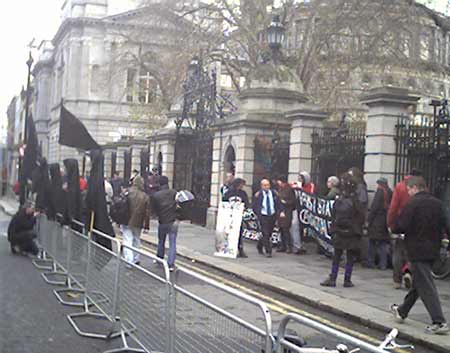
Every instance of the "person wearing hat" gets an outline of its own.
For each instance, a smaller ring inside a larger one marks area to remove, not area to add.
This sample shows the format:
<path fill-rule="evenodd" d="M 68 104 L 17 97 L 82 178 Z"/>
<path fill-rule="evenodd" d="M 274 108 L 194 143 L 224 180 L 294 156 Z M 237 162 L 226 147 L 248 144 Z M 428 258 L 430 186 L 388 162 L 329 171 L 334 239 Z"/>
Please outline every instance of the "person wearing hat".
<path fill-rule="evenodd" d="M 390 238 L 387 223 L 387 215 L 392 197 L 392 190 L 389 188 L 387 178 L 382 177 L 377 180 L 377 190 L 374 197 L 368 217 L 368 230 L 369 242 L 367 267 L 371 268 L 375 268 L 375 260 L 377 253 L 379 260 L 378 267 L 382 270 L 387 270 L 387 262 Z"/>

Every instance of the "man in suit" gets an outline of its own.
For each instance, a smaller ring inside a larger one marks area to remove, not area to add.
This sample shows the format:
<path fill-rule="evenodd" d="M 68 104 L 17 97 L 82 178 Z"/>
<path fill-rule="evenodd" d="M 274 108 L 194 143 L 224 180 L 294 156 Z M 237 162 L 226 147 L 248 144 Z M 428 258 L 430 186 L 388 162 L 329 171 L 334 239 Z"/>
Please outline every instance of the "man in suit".
<path fill-rule="evenodd" d="M 258 251 L 262 256 L 263 252 L 263 247 L 265 248 L 267 257 L 272 257 L 272 248 L 271 237 L 278 215 L 281 211 L 281 203 L 275 190 L 271 189 L 270 181 L 267 179 L 262 179 L 260 184 L 261 188 L 255 195 L 253 201 L 253 210 L 257 216 L 260 223 L 263 237 L 259 241 L 257 247 Z"/>

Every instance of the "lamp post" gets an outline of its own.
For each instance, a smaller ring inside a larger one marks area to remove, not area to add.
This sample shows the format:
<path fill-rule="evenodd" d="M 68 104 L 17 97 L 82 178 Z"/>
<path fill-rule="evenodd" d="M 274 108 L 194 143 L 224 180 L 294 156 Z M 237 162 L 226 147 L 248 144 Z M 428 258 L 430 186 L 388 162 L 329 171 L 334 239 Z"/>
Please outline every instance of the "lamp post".
<path fill-rule="evenodd" d="M 283 25 L 280 20 L 280 15 L 274 15 L 271 23 L 267 29 L 267 40 L 268 44 L 272 51 L 273 62 L 277 63 L 280 55 L 280 50 L 285 38 L 285 29 Z"/>
<path fill-rule="evenodd" d="M 31 51 L 30 49 L 28 61 L 27 59 L 26 64 L 28 68 L 27 81 L 26 95 L 25 104 L 25 120 L 24 124 L 23 145 L 25 146 L 27 142 L 28 128 L 28 123 L 30 100 L 30 95 L 31 73 L 31 68 L 34 62 Z M 20 178 L 19 187 L 20 185 L 19 198 L 20 203 L 21 207 L 25 202 L 26 196 L 26 185 L 27 181 L 25 176 L 23 174 L 23 156 L 21 156 L 19 162 L 19 180 Z"/>

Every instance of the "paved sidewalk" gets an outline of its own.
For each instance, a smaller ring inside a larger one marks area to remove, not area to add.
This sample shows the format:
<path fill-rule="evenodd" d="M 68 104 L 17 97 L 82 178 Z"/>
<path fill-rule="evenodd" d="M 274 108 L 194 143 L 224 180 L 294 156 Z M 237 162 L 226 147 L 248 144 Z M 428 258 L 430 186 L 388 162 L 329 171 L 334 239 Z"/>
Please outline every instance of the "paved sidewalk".
<path fill-rule="evenodd" d="M 406 323 L 401 325 L 395 323 L 388 309 L 391 303 L 400 303 L 407 292 L 403 290 L 394 290 L 392 286 L 392 270 L 385 271 L 365 269 L 359 265 L 355 266 L 353 280 L 356 287 L 349 289 L 342 288 L 343 274 L 341 270 L 337 288 L 324 288 L 318 284 L 328 275 L 330 268 L 330 260 L 323 256 L 316 254 L 314 244 L 310 245 L 309 253 L 301 256 L 275 253 L 273 258 L 269 259 L 257 254 L 255 243 L 246 242 L 245 249 L 250 258 L 244 259 L 226 259 L 212 256 L 215 250 L 215 232 L 198 226 L 182 223 L 179 230 L 177 251 L 181 255 L 235 275 L 254 283 L 265 286 L 296 298 L 317 307 L 359 320 L 363 324 L 388 330 L 393 327 L 397 327 L 406 337 L 415 342 L 432 342 L 439 353 L 450 352 L 450 336 L 431 336 L 424 333 L 424 327 L 430 323 L 428 315 L 422 302 L 418 301 Z M 440 295 L 445 316 L 450 322 L 450 278 L 445 280 L 436 282 Z M 157 224 L 152 221 L 150 234 L 143 234 L 143 240 L 155 244 L 157 240 L 156 234 Z M 16 201 L 0 199 L 0 208 L 15 212 L 17 205 Z"/>

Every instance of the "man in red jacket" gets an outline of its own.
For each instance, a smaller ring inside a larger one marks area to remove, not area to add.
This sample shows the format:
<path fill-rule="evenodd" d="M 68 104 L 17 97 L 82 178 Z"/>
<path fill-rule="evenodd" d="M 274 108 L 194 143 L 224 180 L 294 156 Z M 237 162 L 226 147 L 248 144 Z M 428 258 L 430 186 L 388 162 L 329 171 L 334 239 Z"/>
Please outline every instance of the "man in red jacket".
<path fill-rule="evenodd" d="M 410 198 L 407 187 L 407 182 L 414 176 L 420 176 L 421 172 L 413 168 L 409 174 L 410 175 L 405 176 L 403 180 L 396 185 L 393 194 L 392 199 L 388 213 L 388 226 L 390 229 L 394 229 L 402 210 L 403 210 Z M 396 289 L 400 289 L 402 286 L 402 269 L 407 261 L 405 245 L 403 240 L 398 235 L 394 235 L 393 239 L 392 248 L 393 275 L 394 287 Z"/>

